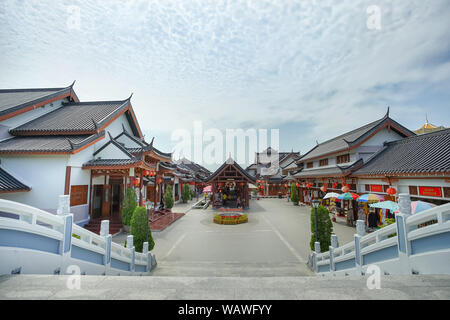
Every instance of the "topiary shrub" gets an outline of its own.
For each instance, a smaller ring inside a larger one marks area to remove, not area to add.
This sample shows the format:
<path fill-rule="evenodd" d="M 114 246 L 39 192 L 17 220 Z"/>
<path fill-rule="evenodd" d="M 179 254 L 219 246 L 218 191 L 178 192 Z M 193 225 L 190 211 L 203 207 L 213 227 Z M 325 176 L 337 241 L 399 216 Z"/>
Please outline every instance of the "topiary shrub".
<path fill-rule="evenodd" d="M 291 201 L 292 201 L 294 205 L 298 205 L 299 201 L 298 193 L 296 184 L 294 183 L 292 183 L 291 186 Z"/>
<path fill-rule="evenodd" d="M 126 189 L 126 194 L 123 202 L 122 215 L 122 223 L 127 226 L 129 226 L 131 221 L 132 216 L 137 206 L 137 199 L 135 191 L 131 188 Z"/>
<path fill-rule="evenodd" d="M 174 200 L 171 186 L 170 186 L 166 188 L 163 198 L 165 208 L 170 209 L 172 208 L 174 204 Z"/>
<path fill-rule="evenodd" d="M 181 195 L 183 203 L 186 203 L 189 199 L 190 201 L 190 197 L 191 197 L 189 185 L 185 184 L 182 189 L 182 193 Z"/>
<path fill-rule="evenodd" d="M 151 234 L 151 230 L 149 228 L 147 209 L 144 207 L 137 207 L 134 212 L 131 219 L 131 226 L 130 231 L 133 236 L 134 244 L 135 248 L 137 252 L 142 252 L 143 248 L 143 243 L 147 241 L 147 231 L 148 233 L 149 250 L 152 250 L 154 247 L 154 241 Z"/>
<path fill-rule="evenodd" d="M 318 224 L 318 235 L 320 244 L 321 252 L 329 251 L 329 247 L 331 244 L 331 235 L 333 231 L 333 227 L 329 212 L 327 208 L 321 205 L 317 208 Z M 314 250 L 315 234 L 315 209 L 311 207 L 311 234 L 312 232 L 310 243 L 311 250 L 315 251 Z"/>

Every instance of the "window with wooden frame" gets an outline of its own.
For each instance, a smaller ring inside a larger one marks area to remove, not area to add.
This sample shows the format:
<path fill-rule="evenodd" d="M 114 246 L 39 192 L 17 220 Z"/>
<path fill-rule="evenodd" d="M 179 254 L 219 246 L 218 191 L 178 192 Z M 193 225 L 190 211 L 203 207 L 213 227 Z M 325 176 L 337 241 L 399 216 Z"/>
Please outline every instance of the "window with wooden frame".
<path fill-rule="evenodd" d="M 307 164 L 307 168 L 313 168 L 314 165 L 313 162 L 308 162 Z"/>
<path fill-rule="evenodd" d="M 418 191 L 417 186 L 409 186 L 409 191 L 410 195 L 418 195 Z"/>
<path fill-rule="evenodd" d="M 327 166 L 328 164 L 328 159 L 322 159 L 321 161 L 320 159 L 319 166 Z"/>
<path fill-rule="evenodd" d="M 70 206 L 74 206 L 83 205 L 88 203 L 88 185 L 73 185 L 72 187 L 71 185 L 70 198 Z"/>
<path fill-rule="evenodd" d="M 450 187 L 443 187 L 443 191 L 445 199 L 446 198 L 450 198 Z"/>
<path fill-rule="evenodd" d="M 365 190 L 366 192 L 370 192 L 370 185 L 366 184 L 365 185 Z"/>
<path fill-rule="evenodd" d="M 346 163 L 350 162 L 350 155 L 348 154 L 343 155 L 337 156 L 337 164 Z"/>

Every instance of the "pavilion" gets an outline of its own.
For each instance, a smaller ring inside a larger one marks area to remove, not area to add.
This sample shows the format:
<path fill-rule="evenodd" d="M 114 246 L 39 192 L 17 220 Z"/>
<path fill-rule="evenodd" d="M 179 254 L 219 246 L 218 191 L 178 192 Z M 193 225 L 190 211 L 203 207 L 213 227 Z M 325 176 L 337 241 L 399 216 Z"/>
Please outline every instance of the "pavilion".
<path fill-rule="evenodd" d="M 207 178 L 205 182 L 212 185 L 213 199 L 213 208 L 225 206 L 228 207 L 236 207 L 236 203 L 238 196 L 241 200 L 242 208 L 246 209 L 249 208 L 250 193 L 249 190 L 249 183 L 254 184 L 256 183 L 256 177 L 251 175 L 240 166 L 230 157 L 226 162 L 222 165 L 212 174 Z M 225 194 L 227 198 L 224 202 L 222 197 Z"/>

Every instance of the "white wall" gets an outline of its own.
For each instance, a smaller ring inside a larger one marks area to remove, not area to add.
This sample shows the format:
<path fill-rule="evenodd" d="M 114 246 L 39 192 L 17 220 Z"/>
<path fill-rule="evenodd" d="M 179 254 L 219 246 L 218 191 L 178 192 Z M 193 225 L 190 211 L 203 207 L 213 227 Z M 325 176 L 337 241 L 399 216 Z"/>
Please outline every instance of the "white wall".
<path fill-rule="evenodd" d="M 36 155 L 24 155 L 22 156 L 2 156 L 2 166 L 16 174 L 16 177 L 33 189 L 28 192 L 4 194 L 0 194 L 0 198 L 19 202 L 40 208 L 46 210 L 56 210 L 58 205 L 58 196 L 64 194 L 66 166 L 67 165 L 69 156 L 65 155 L 40 156 Z"/>

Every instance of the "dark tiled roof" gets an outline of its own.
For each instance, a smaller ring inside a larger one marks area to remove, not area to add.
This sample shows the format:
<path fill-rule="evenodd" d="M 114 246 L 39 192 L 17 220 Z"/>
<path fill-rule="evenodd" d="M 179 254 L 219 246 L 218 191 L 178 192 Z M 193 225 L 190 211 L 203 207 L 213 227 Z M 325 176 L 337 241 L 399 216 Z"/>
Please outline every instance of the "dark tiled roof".
<path fill-rule="evenodd" d="M 408 129 L 404 127 L 389 117 L 389 111 L 382 119 L 378 120 L 356 129 L 334 138 L 324 142 L 317 145 L 307 153 L 301 157 L 299 161 L 304 161 L 322 156 L 331 153 L 336 152 L 343 151 L 350 148 L 354 145 L 368 137 L 372 133 L 378 129 L 382 127 L 389 121 L 391 124 L 393 129 L 398 128 L 411 136 L 416 135 Z M 406 136 L 402 132 L 398 132 L 403 136 Z"/>
<path fill-rule="evenodd" d="M 311 169 L 307 170 L 303 169 L 303 168 L 295 173 L 291 173 L 297 178 L 321 177 L 329 177 L 347 175 L 360 168 L 363 163 L 363 159 L 359 159 L 359 160 L 351 164 L 346 166 L 342 165 L 325 168 Z"/>
<path fill-rule="evenodd" d="M 252 175 L 245 170 L 237 163 L 233 160 L 232 159 L 228 159 L 225 163 L 220 166 L 217 170 L 204 180 L 206 181 L 204 182 L 211 182 L 215 177 L 221 173 L 221 172 L 226 166 L 231 165 L 235 167 L 242 175 L 249 179 L 252 183 L 256 183 L 256 177 Z"/>
<path fill-rule="evenodd" d="M 83 164 L 83 167 L 87 168 L 87 167 L 91 168 L 92 167 L 111 167 L 118 166 L 116 167 L 123 166 L 132 166 L 142 161 L 142 160 L 135 158 L 131 158 L 129 159 L 99 159 L 91 160 Z"/>
<path fill-rule="evenodd" d="M 439 173 L 450 172 L 450 129 L 443 130 L 387 143 L 384 148 L 368 159 L 363 167 L 353 173 L 356 175 L 375 175 L 421 173 L 437 172 Z"/>
<path fill-rule="evenodd" d="M 95 133 L 101 126 L 105 124 L 129 105 L 129 100 L 121 101 L 109 101 L 93 102 L 71 103 L 66 104 L 62 107 L 55 110 L 25 124 L 11 130 L 10 133 L 14 135 L 56 134 L 78 134 Z"/>
<path fill-rule="evenodd" d="M 20 137 L 16 137 L 0 142 L 0 154 L 17 153 L 71 153 L 95 140 L 104 136 L 105 132 L 104 131 L 96 135 L 62 136 L 40 136 Z"/>
<path fill-rule="evenodd" d="M 50 88 L 28 89 L 0 89 L 0 117 L 8 114 L 33 105 L 41 103 L 45 101 L 64 94 L 70 95 L 72 89 L 73 83 L 71 86 L 62 88 Z"/>
<path fill-rule="evenodd" d="M 0 168 L 0 193 L 13 192 L 19 192 L 30 191 L 31 189 L 23 183 L 2 168 Z"/>

